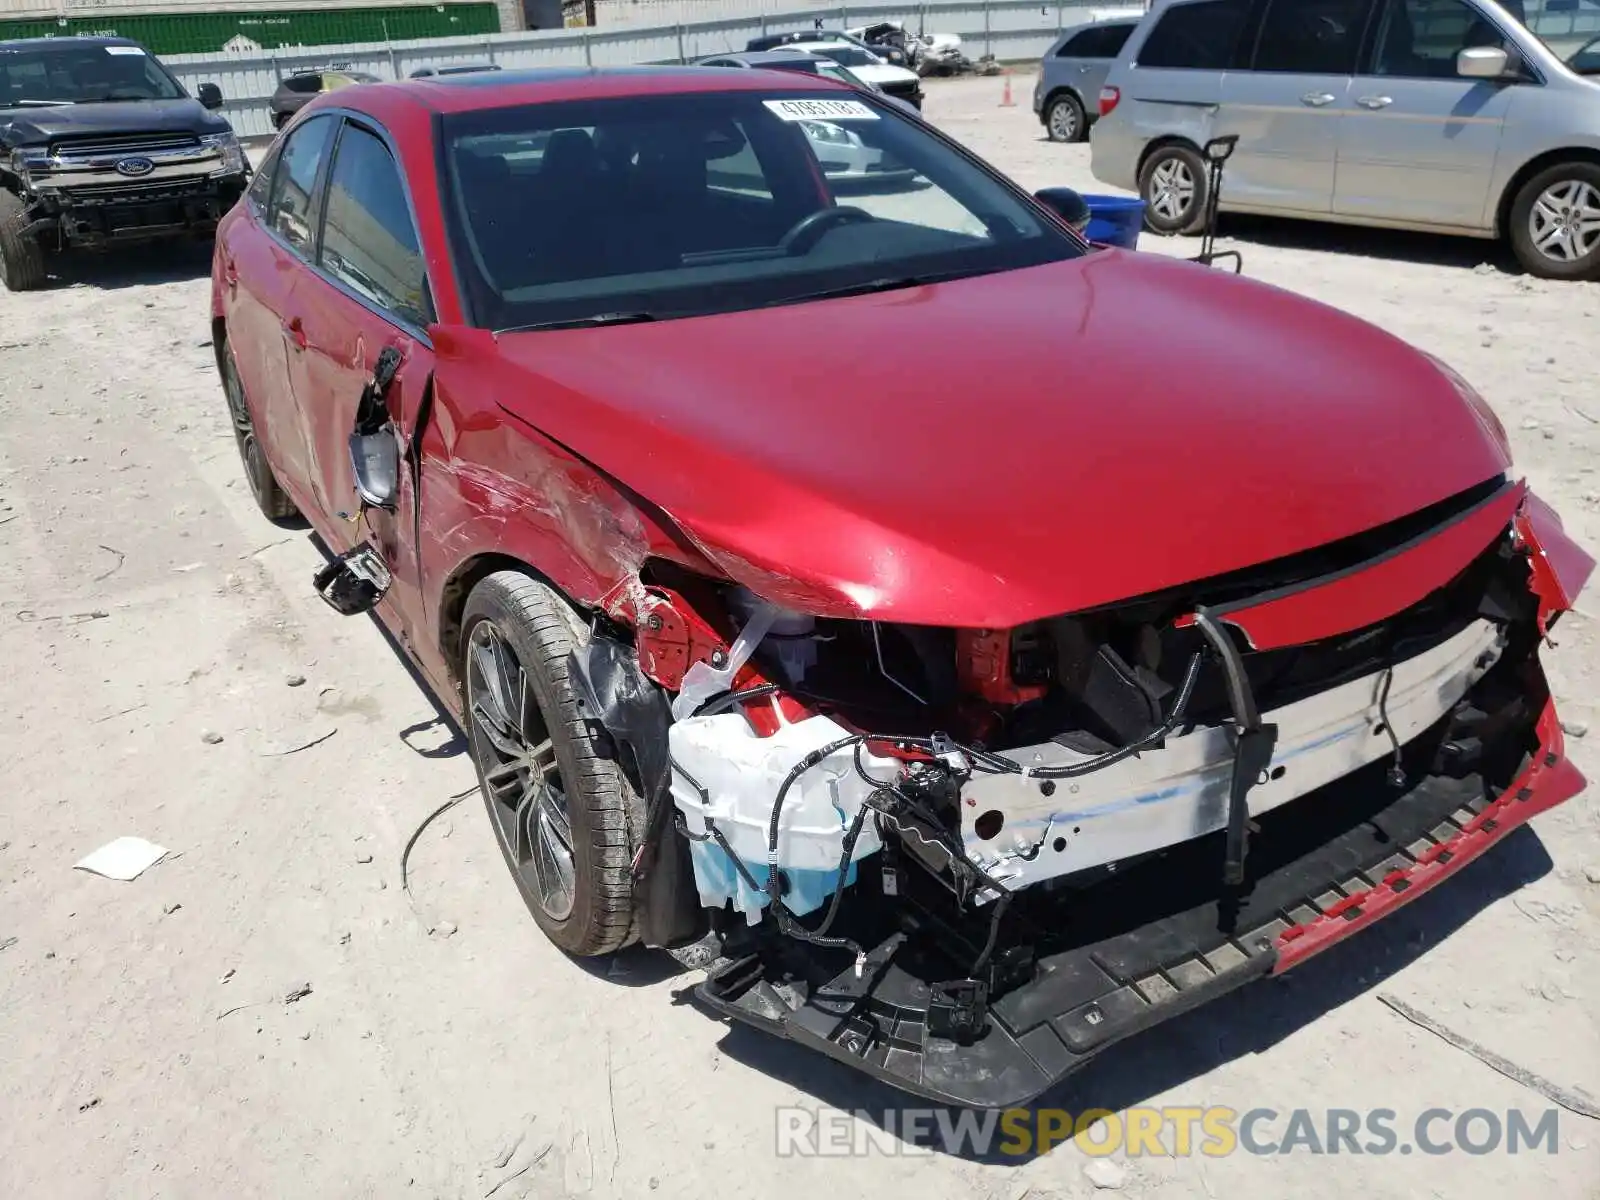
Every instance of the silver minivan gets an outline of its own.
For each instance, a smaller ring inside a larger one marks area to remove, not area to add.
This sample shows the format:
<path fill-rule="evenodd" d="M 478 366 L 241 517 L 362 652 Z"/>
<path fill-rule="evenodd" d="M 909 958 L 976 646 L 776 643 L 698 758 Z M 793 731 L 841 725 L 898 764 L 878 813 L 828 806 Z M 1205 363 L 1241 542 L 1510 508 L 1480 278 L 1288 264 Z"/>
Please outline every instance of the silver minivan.
<path fill-rule="evenodd" d="M 1110 69 L 1145 12 L 1141 9 L 1106 15 L 1094 14 L 1090 21 L 1064 29 L 1042 57 L 1031 104 L 1051 140 L 1062 142 L 1082 142 L 1097 114 L 1098 96 Z"/>
<path fill-rule="evenodd" d="M 1149 228 L 1162 233 L 1194 231 L 1204 218 L 1207 181 L 1200 149 L 1212 137 L 1237 133 L 1238 144 L 1227 164 L 1220 203 L 1223 210 L 1508 239 L 1524 269 L 1545 278 L 1600 279 L 1600 83 L 1580 77 L 1505 8 L 1485 0 L 1157 0 L 1108 75 L 1091 140 L 1092 173 L 1103 182 L 1141 193 Z"/>

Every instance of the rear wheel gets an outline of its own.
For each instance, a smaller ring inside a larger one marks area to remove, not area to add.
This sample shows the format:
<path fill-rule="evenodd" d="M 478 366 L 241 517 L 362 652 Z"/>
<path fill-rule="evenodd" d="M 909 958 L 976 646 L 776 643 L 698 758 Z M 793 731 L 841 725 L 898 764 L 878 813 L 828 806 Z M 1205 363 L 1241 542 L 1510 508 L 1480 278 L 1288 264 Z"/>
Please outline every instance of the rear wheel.
<path fill-rule="evenodd" d="M 641 803 L 634 788 L 612 760 L 599 754 L 568 678 L 568 656 L 588 635 L 578 615 L 548 586 L 516 571 L 501 571 L 488 576 L 473 589 L 465 606 L 459 677 L 463 682 L 467 731 L 484 798 L 502 854 L 533 917 L 555 946 L 578 956 L 602 955 L 620 948 L 635 938 L 631 867 L 633 831 L 642 827 Z"/>
<path fill-rule="evenodd" d="M 1049 138 L 1053 141 L 1071 143 L 1082 141 L 1086 135 L 1087 123 L 1084 108 L 1078 99 L 1072 93 L 1061 93 L 1051 99 L 1045 108 L 1045 124 Z"/>
<path fill-rule="evenodd" d="M 0 189 L 0 281 L 9 291 L 20 292 L 34 290 L 42 286 L 46 279 L 43 248 L 35 236 L 26 232 L 27 218 L 26 208 L 18 197 Z"/>
<path fill-rule="evenodd" d="M 1541 278 L 1572 280 L 1600 279 L 1600 165 L 1584 160 L 1555 165 L 1531 178 L 1519 191 L 1509 212 L 1508 231 L 1513 250 L 1524 269 Z"/>
<path fill-rule="evenodd" d="M 1204 219 L 1208 185 L 1205 166 L 1198 152 L 1185 145 L 1173 144 L 1160 147 L 1150 154 L 1140 171 L 1139 188 L 1145 207 L 1144 216 L 1146 227 L 1159 234 L 1168 235 L 1198 232 Z"/>
<path fill-rule="evenodd" d="M 245 475 L 253 496 L 263 515 L 277 524 L 296 521 L 300 515 L 298 509 L 276 479 L 256 432 L 230 344 L 224 344 L 222 369 L 224 390 Z"/>

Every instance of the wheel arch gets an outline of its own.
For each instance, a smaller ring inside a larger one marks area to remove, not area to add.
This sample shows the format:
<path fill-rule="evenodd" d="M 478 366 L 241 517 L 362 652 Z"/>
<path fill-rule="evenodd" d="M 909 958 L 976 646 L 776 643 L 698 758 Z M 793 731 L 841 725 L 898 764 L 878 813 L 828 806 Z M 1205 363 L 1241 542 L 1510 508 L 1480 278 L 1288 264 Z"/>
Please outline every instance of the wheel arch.
<path fill-rule="evenodd" d="M 1180 146 L 1203 156 L 1203 151 L 1191 138 L 1178 134 L 1167 134 L 1150 140 L 1140 152 L 1135 169 L 1135 180 L 1139 179 L 1142 175 L 1146 164 L 1152 155 L 1162 149 L 1172 146 Z"/>
<path fill-rule="evenodd" d="M 1041 103 L 1040 115 L 1042 123 L 1047 117 L 1048 109 L 1052 103 L 1064 95 L 1069 95 L 1076 100 L 1085 113 L 1086 118 L 1093 116 L 1086 101 L 1081 92 L 1070 84 L 1058 84 L 1048 92 Z"/>
<path fill-rule="evenodd" d="M 1509 180 L 1497 202 L 1493 227 L 1497 237 L 1508 236 L 1510 211 L 1520 190 L 1532 178 L 1541 171 L 1564 162 L 1579 161 L 1600 166 L 1600 149 L 1582 146 L 1568 146 L 1545 152 L 1532 158 L 1518 169 Z"/>
<path fill-rule="evenodd" d="M 454 686 L 459 690 L 458 663 L 463 617 L 468 598 L 479 582 L 496 572 L 510 570 L 537 580 L 568 606 L 581 613 L 589 607 L 577 601 L 549 576 L 522 558 L 502 551 L 488 551 L 469 556 L 452 570 L 439 589 L 436 621 L 438 648 Z"/>

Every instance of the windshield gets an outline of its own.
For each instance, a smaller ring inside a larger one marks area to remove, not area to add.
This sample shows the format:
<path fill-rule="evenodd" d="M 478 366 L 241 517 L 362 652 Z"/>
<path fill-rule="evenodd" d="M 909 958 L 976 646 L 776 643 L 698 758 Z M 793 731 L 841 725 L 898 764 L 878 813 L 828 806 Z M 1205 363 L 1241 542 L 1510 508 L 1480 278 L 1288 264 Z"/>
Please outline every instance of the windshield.
<path fill-rule="evenodd" d="M 859 93 L 772 90 L 633 97 L 484 110 L 444 118 L 452 240 L 476 324 L 495 329 L 600 318 L 652 319 L 736 310 L 797 301 L 840 289 L 876 290 L 930 279 L 983 274 L 1079 257 L 1086 248 L 1010 187 L 919 124 Z"/>
<path fill-rule="evenodd" d="M 124 45 L 82 45 L 52 46 L 44 39 L 37 45 L 0 50 L 0 108 L 71 103 L 179 99 L 186 94 L 162 66 L 139 47 Z"/>
<path fill-rule="evenodd" d="M 828 58 L 846 67 L 868 66 L 877 64 L 881 61 L 878 57 L 869 52 L 854 46 L 841 44 L 814 47 L 811 52 Z"/>
<path fill-rule="evenodd" d="M 850 70 L 832 61 L 818 62 L 815 68 L 815 73 L 827 78 L 834 79 L 854 87 L 864 87 L 863 82 Z"/>

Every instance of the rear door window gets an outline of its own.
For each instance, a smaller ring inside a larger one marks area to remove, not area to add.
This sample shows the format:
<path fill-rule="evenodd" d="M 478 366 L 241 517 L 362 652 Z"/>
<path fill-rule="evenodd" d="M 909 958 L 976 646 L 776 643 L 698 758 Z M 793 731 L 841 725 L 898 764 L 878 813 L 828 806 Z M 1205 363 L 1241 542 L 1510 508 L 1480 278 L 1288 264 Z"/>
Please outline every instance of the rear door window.
<path fill-rule="evenodd" d="M 1137 63 L 1143 67 L 1221 71 L 1234 64 L 1235 52 L 1249 15 L 1250 0 L 1199 0 L 1197 2 L 1174 5 L 1164 12 L 1138 52 Z"/>
<path fill-rule="evenodd" d="M 272 195 L 267 214 L 267 225 L 303 258 L 311 259 L 315 240 L 314 189 L 336 122 L 331 116 L 318 115 L 299 126 L 286 139 L 273 175 Z"/>
<path fill-rule="evenodd" d="M 1374 5 L 1372 0 L 1271 0 L 1259 33 L 1253 67 L 1255 71 L 1350 76 L 1356 73 L 1363 35 Z"/>
<path fill-rule="evenodd" d="M 1109 25 L 1092 27 L 1081 31 L 1070 39 L 1058 52 L 1058 57 L 1069 58 L 1114 58 L 1119 53 L 1134 27 L 1130 25 Z"/>

